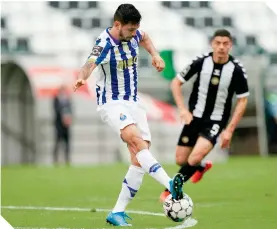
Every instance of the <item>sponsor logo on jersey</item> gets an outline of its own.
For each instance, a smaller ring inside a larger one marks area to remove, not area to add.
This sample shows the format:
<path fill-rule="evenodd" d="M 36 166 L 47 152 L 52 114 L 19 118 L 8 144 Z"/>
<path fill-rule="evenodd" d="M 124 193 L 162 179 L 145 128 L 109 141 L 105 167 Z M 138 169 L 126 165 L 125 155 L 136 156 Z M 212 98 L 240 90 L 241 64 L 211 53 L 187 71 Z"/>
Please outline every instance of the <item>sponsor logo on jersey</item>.
<path fill-rule="evenodd" d="M 138 63 L 138 57 L 136 56 L 131 58 L 130 58 L 127 60 L 122 60 L 118 61 L 117 68 L 123 70 L 129 67 L 132 67 L 133 65 Z"/>
<path fill-rule="evenodd" d="M 219 69 L 215 69 L 213 73 L 213 75 L 218 76 L 220 76 L 220 70 Z"/>

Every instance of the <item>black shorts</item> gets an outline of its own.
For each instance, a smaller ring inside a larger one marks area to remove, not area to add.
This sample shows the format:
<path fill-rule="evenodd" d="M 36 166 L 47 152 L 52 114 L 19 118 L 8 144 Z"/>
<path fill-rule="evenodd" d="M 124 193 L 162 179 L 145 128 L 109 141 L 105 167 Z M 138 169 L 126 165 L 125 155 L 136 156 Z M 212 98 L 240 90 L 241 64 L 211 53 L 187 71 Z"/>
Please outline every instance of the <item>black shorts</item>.
<path fill-rule="evenodd" d="M 201 136 L 208 140 L 214 145 L 216 144 L 218 136 L 219 136 L 222 131 L 223 127 L 224 129 L 224 124 L 220 121 L 205 120 L 198 118 L 194 117 L 192 121 L 189 125 L 184 125 L 184 127 L 180 135 L 178 143 L 178 146 L 186 146 L 193 147 L 196 143 L 197 140 L 199 136 Z"/>

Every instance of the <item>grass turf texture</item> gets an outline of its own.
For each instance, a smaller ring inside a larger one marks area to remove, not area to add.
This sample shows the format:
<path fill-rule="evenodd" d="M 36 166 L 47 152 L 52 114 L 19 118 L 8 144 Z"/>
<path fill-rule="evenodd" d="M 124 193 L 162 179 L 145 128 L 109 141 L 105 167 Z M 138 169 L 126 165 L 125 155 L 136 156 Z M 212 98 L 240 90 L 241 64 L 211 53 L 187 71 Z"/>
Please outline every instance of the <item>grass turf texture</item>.
<path fill-rule="evenodd" d="M 52 207 L 75 207 L 91 209 L 84 211 L 60 211 L 38 210 L 10 209 L 2 208 L 2 215 L 13 227 L 54 228 L 112 228 L 104 222 L 108 212 L 95 212 L 96 208 L 111 209 L 114 205 L 121 188 L 121 183 L 129 166 L 121 164 L 90 167 L 50 167 L 18 166 L 2 167 L 2 206 L 29 206 Z M 243 157 L 233 157 L 225 164 L 215 164 L 200 183 L 196 184 L 186 183 L 183 190 L 191 197 L 195 205 L 193 217 L 198 220 L 198 224 L 192 228 L 197 229 L 259 229 L 263 228 L 270 229 L 275 229 L 277 225 L 277 158 Z M 127 209 L 162 213 L 162 207 L 158 200 L 163 187 L 149 176 L 145 175 L 143 185 Z M 165 228 L 179 225 L 164 217 L 136 214 L 131 213 L 133 228 Z M 176 165 L 163 166 L 170 175 L 174 175 L 178 169 Z"/>

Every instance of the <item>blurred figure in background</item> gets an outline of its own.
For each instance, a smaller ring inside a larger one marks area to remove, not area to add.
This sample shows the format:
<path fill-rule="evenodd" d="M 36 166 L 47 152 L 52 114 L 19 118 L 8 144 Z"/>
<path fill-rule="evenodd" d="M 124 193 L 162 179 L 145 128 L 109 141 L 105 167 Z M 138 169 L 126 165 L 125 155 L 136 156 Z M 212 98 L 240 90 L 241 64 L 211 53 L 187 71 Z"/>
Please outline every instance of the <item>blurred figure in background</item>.
<path fill-rule="evenodd" d="M 266 89 L 265 101 L 266 117 L 267 127 L 268 135 L 269 151 L 276 154 L 277 152 L 277 88 L 272 87 Z"/>
<path fill-rule="evenodd" d="M 54 164 L 58 164 L 58 149 L 61 142 L 64 142 L 64 155 L 66 164 L 70 164 L 70 129 L 72 122 L 72 110 L 71 99 L 68 91 L 66 86 L 62 85 L 59 89 L 57 95 L 54 97 L 53 104 L 55 120 L 54 122 L 55 126 L 55 143 L 53 153 L 53 160 Z"/>
<path fill-rule="evenodd" d="M 268 92 L 266 98 L 267 104 L 269 111 L 270 115 L 274 118 L 276 125 L 277 123 L 277 88 L 275 92 L 274 90 Z"/>

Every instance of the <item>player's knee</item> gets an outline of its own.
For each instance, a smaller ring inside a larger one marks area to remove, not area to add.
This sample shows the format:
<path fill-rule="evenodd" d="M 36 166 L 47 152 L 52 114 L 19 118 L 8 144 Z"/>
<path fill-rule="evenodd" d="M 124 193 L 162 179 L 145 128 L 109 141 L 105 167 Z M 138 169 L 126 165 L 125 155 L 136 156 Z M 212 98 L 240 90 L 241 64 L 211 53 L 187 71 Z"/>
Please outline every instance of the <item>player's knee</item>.
<path fill-rule="evenodd" d="M 129 134 L 131 135 L 122 135 L 122 139 L 127 143 L 129 150 L 131 149 L 131 151 L 134 155 L 135 154 L 144 149 L 146 149 L 148 148 L 148 144 L 139 136 L 134 134 Z"/>
<path fill-rule="evenodd" d="M 128 126 L 122 130 L 121 131 L 121 137 L 127 144 L 132 150 L 135 154 L 139 152 L 144 149 L 146 149 L 148 148 L 148 144 L 143 139 L 140 135 L 140 134 L 136 126 L 134 125 L 130 125 Z"/>
<path fill-rule="evenodd" d="M 180 166 L 183 166 L 186 162 L 187 164 L 187 158 L 183 156 L 177 155 L 176 154 L 175 160 L 176 164 Z"/>
<path fill-rule="evenodd" d="M 196 165 L 200 163 L 204 157 L 204 155 L 200 153 L 194 153 L 196 154 L 191 154 L 188 159 L 188 163 L 192 166 Z"/>
<path fill-rule="evenodd" d="M 148 148 L 148 144 L 143 140 L 141 136 L 133 135 L 132 137 L 131 135 L 130 142 L 130 143 L 135 150 L 135 153 L 137 153 L 144 149 L 147 149 Z"/>
<path fill-rule="evenodd" d="M 182 166 L 187 163 L 189 155 L 190 155 L 191 149 L 187 148 L 188 147 L 177 146 L 176 150 L 175 161 L 177 165 Z"/>

